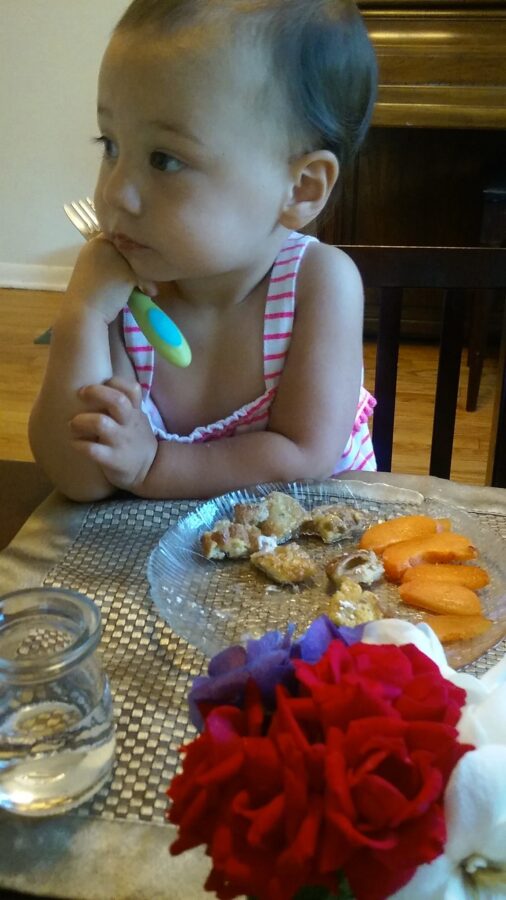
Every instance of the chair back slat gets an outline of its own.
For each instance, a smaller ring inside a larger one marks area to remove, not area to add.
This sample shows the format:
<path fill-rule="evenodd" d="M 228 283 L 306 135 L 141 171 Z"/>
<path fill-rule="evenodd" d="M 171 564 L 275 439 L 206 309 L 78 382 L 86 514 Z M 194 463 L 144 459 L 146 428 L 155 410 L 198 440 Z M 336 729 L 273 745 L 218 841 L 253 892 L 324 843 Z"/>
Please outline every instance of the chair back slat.
<path fill-rule="evenodd" d="M 506 300 L 506 247 L 421 247 L 348 245 L 342 247 L 354 260 L 360 270 L 365 287 L 380 290 L 380 306 L 375 391 L 378 403 L 374 413 L 372 438 L 380 471 L 391 471 L 399 341 L 403 290 L 408 288 L 443 289 L 447 292 L 443 310 L 441 337 L 433 424 L 430 473 L 445 478 L 450 476 L 464 326 L 467 305 L 466 290 L 487 291 L 500 291 Z M 506 311 L 490 445 L 487 481 L 492 485 L 506 487 Z"/>
<path fill-rule="evenodd" d="M 377 464 L 380 471 L 391 471 L 397 379 L 397 375 L 402 307 L 402 288 L 380 288 L 379 330 L 377 346 L 375 384 L 375 395 L 381 397 L 381 403 L 377 407 L 373 421 L 373 437 Z"/>
<path fill-rule="evenodd" d="M 454 289 L 446 292 L 444 300 L 434 412 L 429 473 L 442 478 L 450 477 L 461 362 L 464 337 L 464 326 L 466 298 L 462 291 Z"/>

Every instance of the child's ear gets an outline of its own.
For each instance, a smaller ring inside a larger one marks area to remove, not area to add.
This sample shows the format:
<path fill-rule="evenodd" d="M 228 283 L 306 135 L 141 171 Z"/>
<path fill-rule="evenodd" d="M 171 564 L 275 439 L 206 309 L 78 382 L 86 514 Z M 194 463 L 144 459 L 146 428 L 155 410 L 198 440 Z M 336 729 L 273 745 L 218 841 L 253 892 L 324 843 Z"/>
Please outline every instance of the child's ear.
<path fill-rule="evenodd" d="M 316 218 L 325 206 L 339 175 L 339 164 L 335 155 L 331 151 L 321 150 L 309 153 L 295 160 L 290 164 L 291 174 L 291 187 L 290 194 L 280 214 L 279 223 L 290 230 L 299 230 Z"/>

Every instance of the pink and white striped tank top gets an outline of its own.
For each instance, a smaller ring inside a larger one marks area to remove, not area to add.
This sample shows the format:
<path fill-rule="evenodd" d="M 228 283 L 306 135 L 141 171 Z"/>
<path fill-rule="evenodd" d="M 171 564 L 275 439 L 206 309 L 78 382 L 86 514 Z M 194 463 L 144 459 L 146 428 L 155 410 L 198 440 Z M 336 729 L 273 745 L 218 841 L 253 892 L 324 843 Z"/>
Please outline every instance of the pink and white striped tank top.
<path fill-rule="evenodd" d="M 188 436 L 169 433 L 151 396 L 155 359 L 155 354 L 137 325 L 128 307 L 123 309 L 123 329 L 126 348 L 142 390 L 142 409 L 147 416 L 154 434 L 160 440 L 169 440 L 183 443 L 204 442 L 251 431 L 264 430 L 268 422 L 270 410 L 283 370 L 290 343 L 295 312 L 297 275 L 306 246 L 317 238 L 293 232 L 286 240 L 273 265 L 265 307 L 263 351 L 265 390 L 260 397 L 220 420 L 211 424 L 196 427 Z M 376 470 L 376 463 L 367 422 L 377 401 L 362 385 L 354 426 L 342 456 L 337 462 L 334 474 L 354 469 Z"/>

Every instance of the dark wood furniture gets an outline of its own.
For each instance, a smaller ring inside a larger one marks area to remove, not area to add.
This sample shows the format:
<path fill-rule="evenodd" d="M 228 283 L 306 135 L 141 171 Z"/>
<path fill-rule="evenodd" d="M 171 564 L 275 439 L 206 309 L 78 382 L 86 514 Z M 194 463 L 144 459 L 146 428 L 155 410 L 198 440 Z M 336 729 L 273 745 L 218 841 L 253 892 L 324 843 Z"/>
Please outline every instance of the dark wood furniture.
<path fill-rule="evenodd" d="M 342 180 L 342 194 L 334 215 L 319 227 L 320 237 L 331 244 L 479 246 L 484 190 L 490 170 L 506 158 L 506 2 L 495 0 L 358 0 L 378 57 L 380 78 L 379 93 L 372 127 L 352 171 L 346 172 Z M 405 293 L 402 332 L 404 337 L 437 339 L 439 332 L 439 302 L 432 292 Z M 366 303 L 366 331 L 372 335 L 377 329 L 378 309 L 372 297 Z M 491 312 L 491 335 L 497 341 L 501 324 L 500 305 L 497 301 Z"/>
<path fill-rule="evenodd" d="M 28 462 L 0 460 L 0 551 L 9 543 L 32 512 L 52 490 L 51 484 L 35 463 Z"/>
<path fill-rule="evenodd" d="M 476 411 L 483 365 L 486 352 L 490 325 L 490 315 L 496 298 L 494 292 L 485 292 L 473 302 L 471 308 L 468 358 L 469 374 L 466 407 L 466 411 Z M 484 186 L 480 238 L 481 245 L 501 247 L 506 246 L 506 157 L 500 166 L 489 175 Z M 501 299 L 499 295 L 498 300 L 500 305 Z"/>
<path fill-rule="evenodd" d="M 394 421 L 398 355 L 403 298 L 405 289 L 430 287 L 437 290 L 442 306 L 442 323 L 429 474 L 449 479 L 450 475 L 466 309 L 469 301 L 469 291 L 488 291 L 501 289 L 505 304 L 503 337 L 487 476 L 487 482 L 493 486 L 506 487 L 506 372 L 504 359 L 506 351 L 506 248 L 476 248 L 364 246 L 351 245 L 343 248 L 352 256 L 360 270 L 366 287 L 376 290 L 379 297 L 379 331 L 377 345 L 375 392 L 378 403 L 373 420 L 373 442 L 380 471 L 390 471 L 394 438 Z"/>

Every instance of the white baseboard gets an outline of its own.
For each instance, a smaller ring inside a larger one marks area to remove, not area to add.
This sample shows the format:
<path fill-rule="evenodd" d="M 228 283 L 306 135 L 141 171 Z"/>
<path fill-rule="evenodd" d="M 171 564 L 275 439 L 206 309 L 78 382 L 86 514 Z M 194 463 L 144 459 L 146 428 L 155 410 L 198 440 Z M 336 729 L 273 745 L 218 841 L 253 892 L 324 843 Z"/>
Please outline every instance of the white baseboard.
<path fill-rule="evenodd" d="M 0 287 L 22 289 L 38 290 L 65 291 L 72 272 L 72 267 L 4 263 L 0 262 Z"/>

